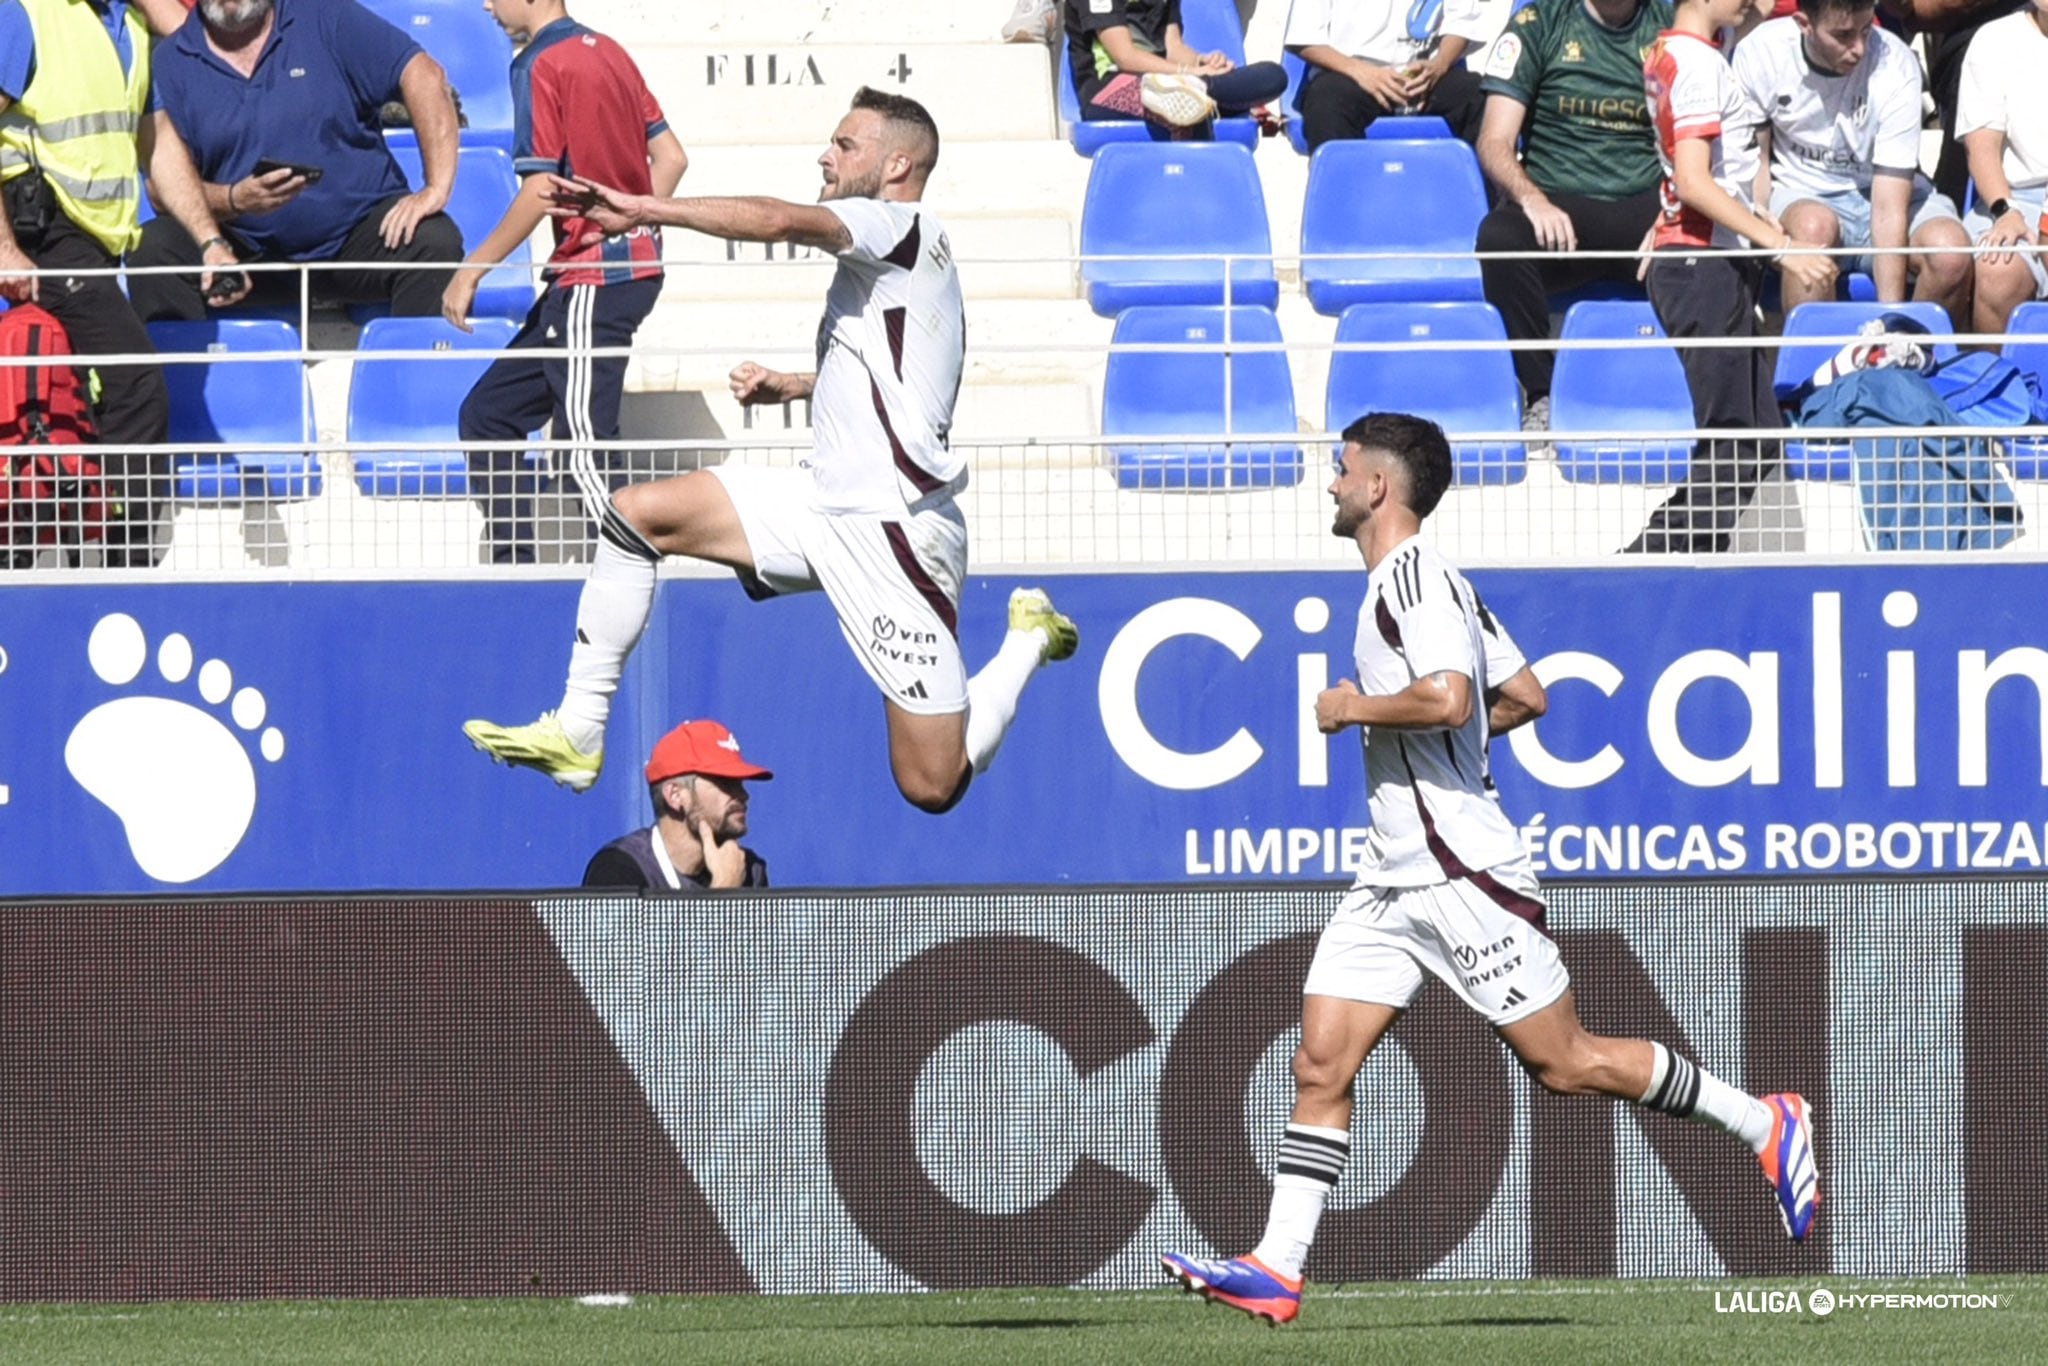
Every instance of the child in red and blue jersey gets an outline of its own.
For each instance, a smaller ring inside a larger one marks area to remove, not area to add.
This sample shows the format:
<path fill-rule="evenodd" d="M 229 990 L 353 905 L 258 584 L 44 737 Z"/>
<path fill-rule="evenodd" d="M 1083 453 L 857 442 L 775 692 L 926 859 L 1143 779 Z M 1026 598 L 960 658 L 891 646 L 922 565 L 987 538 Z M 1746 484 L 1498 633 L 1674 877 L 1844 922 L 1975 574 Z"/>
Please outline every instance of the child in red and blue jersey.
<path fill-rule="evenodd" d="M 618 43 L 572 20 L 562 0 L 486 0 L 486 7 L 522 48 L 510 70 L 515 115 L 514 166 L 522 186 L 496 228 L 469 256 L 444 293 L 443 316 L 463 330 L 479 282 L 547 217 L 547 174 L 582 176 L 644 194 L 672 196 L 688 158 L 631 58 Z M 611 238 L 585 219 L 557 220 L 546 286 L 510 348 L 566 350 L 560 357 L 504 356 L 481 377 L 462 405 L 459 430 L 464 441 L 519 441 L 547 421 L 555 438 L 591 443 L 569 451 L 569 468 L 593 522 L 611 517 L 608 483 L 594 446 L 617 437 L 626 357 L 592 357 L 593 348 L 625 348 L 654 305 L 663 280 L 659 231 L 644 227 Z M 472 479 L 483 491 L 490 558 L 498 562 L 530 562 L 534 557 L 532 513 L 533 476 L 518 450 L 471 452 Z"/>

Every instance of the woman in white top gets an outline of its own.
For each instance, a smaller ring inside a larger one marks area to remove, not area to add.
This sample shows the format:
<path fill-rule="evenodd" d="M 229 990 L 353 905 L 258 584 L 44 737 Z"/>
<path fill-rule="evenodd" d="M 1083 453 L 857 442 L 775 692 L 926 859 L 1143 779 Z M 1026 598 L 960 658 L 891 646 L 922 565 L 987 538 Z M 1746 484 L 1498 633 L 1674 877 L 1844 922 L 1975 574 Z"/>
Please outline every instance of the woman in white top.
<path fill-rule="evenodd" d="M 2028 7 L 1984 26 L 1973 40 L 1963 63 L 1955 130 L 1965 147 L 1977 197 L 1965 224 L 1975 242 L 1990 247 L 2033 246 L 2040 244 L 2044 194 L 2048 196 L 2048 0 L 2033 0 Z M 2031 298 L 2048 296 L 2048 267 L 2038 253 L 1998 251 L 1976 257 L 1974 328 L 1980 333 L 2003 333 L 2014 308 Z"/>

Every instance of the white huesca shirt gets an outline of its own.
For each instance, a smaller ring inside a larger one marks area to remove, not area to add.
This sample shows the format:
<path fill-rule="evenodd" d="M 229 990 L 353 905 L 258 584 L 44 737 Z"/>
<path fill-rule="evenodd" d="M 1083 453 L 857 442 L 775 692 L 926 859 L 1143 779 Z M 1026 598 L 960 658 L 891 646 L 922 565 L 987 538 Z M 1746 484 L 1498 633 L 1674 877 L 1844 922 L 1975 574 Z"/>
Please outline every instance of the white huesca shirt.
<path fill-rule="evenodd" d="M 1846 75 L 1827 75 L 1808 62 L 1799 25 L 1790 16 L 1765 22 L 1736 47 L 1732 62 L 1735 77 L 1747 96 L 1765 113 L 1772 132 L 1772 175 L 1774 183 L 1817 196 L 1853 191 L 1868 195 L 1875 169 L 1912 173 L 1918 169 L 1923 80 L 1918 59 L 1904 42 L 1884 29 L 1873 28 L 1862 61 Z"/>
<path fill-rule="evenodd" d="M 1348 55 L 1392 66 L 1404 65 L 1418 57 L 1426 45 L 1411 38 L 1408 23 L 1410 0 L 1294 0 L 1286 17 L 1283 42 L 1288 47 L 1326 45 Z M 1486 20 L 1479 0 L 1444 0 L 1433 36 L 1460 36 L 1477 46 L 1492 40 L 1495 30 Z"/>
<path fill-rule="evenodd" d="M 2002 166 L 2013 189 L 2028 189 L 2048 184 L 2048 39 L 2034 23 L 2031 7 L 1984 25 L 1971 41 L 1962 68 L 1955 126 L 1957 139 L 1981 128 L 2001 129 L 2007 137 Z"/>
<path fill-rule="evenodd" d="M 935 216 L 919 204 L 853 198 L 824 204 L 846 227 L 853 241 L 839 256 L 817 337 L 817 379 L 812 398 L 814 506 L 829 512 L 896 513 L 926 497 L 955 493 L 966 486 L 965 459 L 949 449 L 949 434 L 963 369 L 965 320 L 961 289 L 946 232 Z"/>
<path fill-rule="evenodd" d="M 1432 548 L 1410 537 L 1373 569 L 1360 611 L 1354 650 L 1361 691 L 1376 697 L 1400 693 L 1418 679 L 1439 672 L 1459 672 L 1472 681 L 1473 709 L 1465 725 L 1454 731 L 1408 731 L 1368 726 L 1362 736 L 1372 827 L 1356 886 L 1418 886 L 1438 883 L 1500 865 L 1523 855 L 1519 834 L 1498 803 L 1488 771 L 1486 690 L 1505 682 L 1522 664 L 1521 653 L 1480 601 L 1466 579 Z"/>

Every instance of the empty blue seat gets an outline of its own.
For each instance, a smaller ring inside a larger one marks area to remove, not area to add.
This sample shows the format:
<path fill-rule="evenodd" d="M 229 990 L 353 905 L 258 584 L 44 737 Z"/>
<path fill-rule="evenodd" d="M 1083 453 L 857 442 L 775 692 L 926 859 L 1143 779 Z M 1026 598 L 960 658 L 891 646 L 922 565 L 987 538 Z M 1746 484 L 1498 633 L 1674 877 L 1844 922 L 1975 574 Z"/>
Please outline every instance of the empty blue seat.
<path fill-rule="evenodd" d="M 2021 369 L 2035 377 L 2043 393 L 2048 393 L 2048 300 L 2022 303 L 2011 316 L 2001 354 Z M 2048 436 L 2019 436 L 2002 440 L 2015 479 L 2048 480 Z"/>
<path fill-rule="evenodd" d="M 446 211 L 462 232 L 465 250 L 474 250 L 496 226 L 519 189 L 509 155 L 498 147 L 461 147 L 455 183 Z M 472 305 L 472 318 L 494 317 L 523 320 L 533 305 L 536 290 L 531 269 L 532 257 L 530 243 L 522 242 L 481 281 Z M 392 147 L 393 154 L 413 188 L 424 183 L 418 148 Z M 389 313 L 388 305 L 352 305 L 351 317 L 360 324 Z"/>
<path fill-rule="evenodd" d="M 1141 119 L 1087 122 L 1081 118 L 1079 99 L 1067 50 L 1067 38 L 1061 37 L 1056 54 L 1058 116 L 1076 152 L 1089 157 L 1111 143 L 1171 141 L 1171 131 Z M 1181 19 L 1184 39 L 1196 52 L 1220 51 L 1240 67 L 1246 62 L 1242 26 L 1233 0 L 1182 0 Z M 1241 144 L 1248 149 L 1256 145 L 1260 134 L 1256 121 L 1248 117 L 1215 119 L 1213 127 L 1213 140 Z"/>
<path fill-rule="evenodd" d="M 1230 143 L 1122 143 L 1103 148 L 1091 166 L 1081 225 L 1082 277 L 1092 309 L 1101 316 L 1113 316 L 1133 305 L 1205 305 L 1231 303 L 1272 308 L 1278 297 L 1265 204 L 1250 151 Z M 1222 260 L 1159 259 L 1194 254 L 1236 255 L 1226 283 Z M 1091 256 L 1132 256 L 1134 260 L 1087 260 Z"/>
<path fill-rule="evenodd" d="M 1689 389 L 1676 349 L 1667 344 L 1597 349 L 1559 348 L 1553 378 L 1549 416 L 1561 475 L 1573 482 L 1667 484 L 1682 481 L 1689 467 L 1694 419 Z M 1666 336 L 1647 301 L 1593 301 L 1575 303 L 1566 315 L 1559 341 L 1618 339 L 1651 342 Z M 1577 441 L 1572 432 L 1627 431 L 1653 435 Z"/>
<path fill-rule="evenodd" d="M 1483 296 L 1478 262 L 1470 256 L 1488 204 L 1476 157 L 1469 146 L 1451 138 L 1416 140 L 1363 140 L 1325 143 L 1312 158 L 1304 207 L 1301 248 L 1304 257 L 1387 252 L 1454 253 L 1463 256 L 1431 259 L 1303 259 L 1302 276 L 1311 305 L 1320 313 L 1337 314 L 1357 303 L 1480 300 Z"/>
<path fill-rule="evenodd" d="M 449 83 L 454 87 L 466 125 L 460 135 L 464 145 L 492 146 L 511 152 L 514 120 L 509 77 L 513 49 L 509 37 L 475 0 L 364 0 L 365 6 L 407 34 L 444 68 Z M 393 146 L 418 146 L 411 129 L 386 134 Z"/>
<path fill-rule="evenodd" d="M 1300 57 L 1290 51 L 1284 51 L 1281 63 L 1289 78 L 1288 85 L 1281 98 L 1280 112 L 1285 121 L 1285 135 L 1289 143 L 1297 153 L 1306 156 L 1309 152 L 1299 104 L 1301 90 L 1307 78 L 1308 66 Z"/>
<path fill-rule="evenodd" d="M 294 355 L 269 361 L 207 363 L 224 354 L 295 352 L 302 350 L 297 328 L 274 319 L 234 319 L 148 323 L 148 333 L 162 360 L 170 407 L 168 440 L 176 443 L 310 443 L 312 429 L 303 362 Z M 234 500 L 244 498 L 294 499 L 319 495 L 323 484 L 318 463 L 307 450 L 178 454 L 172 464 L 175 497 L 188 501 Z"/>
<path fill-rule="evenodd" d="M 466 496 L 468 471 L 466 455 L 452 446 L 458 438 L 459 410 L 468 393 L 495 358 L 489 353 L 505 349 L 517 333 L 517 325 L 505 319 L 476 319 L 473 333 L 463 333 L 440 318 L 380 318 L 363 329 L 352 374 L 347 413 L 347 439 L 353 442 L 419 442 L 418 449 L 354 453 L 356 484 L 365 495 L 376 497 Z M 452 359 L 396 358 L 378 353 L 412 351 L 456 353 Z"/>
<path fill-rule="evenodd" d="M 1213 347 L 1203 351 L 1111 351 L 1105 374 L 1102 429 L 1105 436 L 1197 436 L 1210 438 L 1199 443 L 1121 446 L 1111 440 L 1109 448 L 1119 487 L 1153 489 L 1232 488 L 1292 485 L 1302 478 L 1301 450 L 1295 442 L 1236 442 L 1217 439 L 1230 431 L 1271 437 L 1297 430 L 1292 383 L 1276 316 L 1264 308 L 1140 307 L 1128 310 L 1118 317 L 1112 348 L 1148 344 Z M 1244 351 L 1241 345 L 1261 345 L 1276 349 Z"/>
<path fill-rule="evenodd" d="M 1840 341 L 1801 342 L 1804 337 L 1845 337 L 1855 334 L 1862 324 L 1887 312 L 1905 313 L 1944 338 L 1953 332 L 1946 310 L 1931 302 L 1882 303 L 1845 301 L 1818 301 L 1799 305 L 1786 319 L 1774 374 L 1777 396 L 1783 401 L 1847 343 Z M 1810 441 L 1788 436 L 1784 449 L 1784 466 L 1787 477 L 1848 482 L 1853 474 L 1852 447 L 1845 441 Z M 1942 359 L 1956 355 L 1953 342 L 1936 341 L 1933 354 Z"/>
<path fill-rule="evenodd" d="M 1490 303 L 1455 303 L 1359 305 L 1346 310 L 1339 321 L 1326 398 L 1326 428 L 1336 433 L 1365 412 L 1407 412 L 1430 419 L 1450 433 L 1519 431 L 1521 417 L 1519 391 L 1501 317 Z M 1454 442 L 1455 478 L 1459 485 L 1518 483 L 1526 477 L 1526 446 L 1518 440 L 1504 443 Z M 1345 343 L 1409 343 L 1452 341 L 1502 343 L 1497 349 L 1450 351 L 1403 349 L 1384 351 L 1343 351 Z"/>

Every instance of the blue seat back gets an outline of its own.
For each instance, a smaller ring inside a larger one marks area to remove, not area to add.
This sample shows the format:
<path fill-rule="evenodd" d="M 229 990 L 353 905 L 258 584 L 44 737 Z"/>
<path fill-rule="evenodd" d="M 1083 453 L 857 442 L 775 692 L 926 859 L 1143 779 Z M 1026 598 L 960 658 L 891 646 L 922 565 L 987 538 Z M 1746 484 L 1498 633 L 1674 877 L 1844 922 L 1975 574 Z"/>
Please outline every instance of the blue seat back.
<path fill-rule="evenodd" d="M 1450 433 L 1518 431 L 1521 417 L 1519 391 L 1510 353 L 1502 346 L 1480 350 L 1436 351 L 1411 349 L 1415 343 L 1462 341 L 1505 344 L 1507 331 L 1496 309 L 1487 303 L 1455 303 L 1359 305 L 1346 310 L 1339 321 L 1326 396 L 1326 428 L 1336 433 L 1367 412 L 1407 412 L 1430 419 Z M 1520 440 L 1502 443 L 1454 442 L 1455 478 L 1459 485 L 1516 483 L 1526 476 L 1526 447 Z M 1393 343 L 1402 349 L 1375 351 L 1344 351 L 1346 343 Z"/>
<path fill-rule="evenodd" d="M 1452 131 L 1447 121 L 1436 115 L 1387 115 L 1376 120 L 1366 128 L 1367 139 L 1407 140 L 1423 140 L 1453 137 Z"/>
<path fill-rule="evenodd" d="M 1111 351 L 1105 373 L 1102 427 L 1105 436 L 1196 436 L 1210 438 L 1200 443 L 1110 447 L 1120 488 L 1216 488 L 1294 484 L 1302 475 L 1300 445 L 1286 441 L 1234 442 L 1218 439 L 1228 432 L 1275 435 L 1296 431 L 1292 381 L 1276 315 L 1264 308 L 1168 307 L 1139 306 L 1119 315 L 1112 347 L 1158 345 L 1215 348 L 1196 351 Z M 1240 345 L 1275 348 L 1256 351 L 1236 349 Z"/>
<path fill-rule="evenodd" d="M 2048 300 L 2022 303 L 2010 316 L 2001 354 L 2034 379 L 2041 394 L 2048 394 Z M 2014 477 L 2027 480 L 2048 480 L 2048 437 L 2020 436 L 2003 441 Z M 2037 412 L 2042 409 L 2037 399 Z"/>
<path fill-rule="evenodd" d="M 1689 466 L 1694 420 L 1689 387 L 1675 348 L 1667 344 L 1605 349 L 1559 349 L 1551 389 L 1550 424 L 1561 474 L 1574 482 L 1668 484 L 1683 480 Z M 1649 304 L 1643 301 L 1597 300 L 1575 303 L 1567 314 L 1559 340 L 1616 339 L 1647 342 L 1667 337 Z M 1601 430 L 1675 434 L 1666 441 L 1655 436 L 1575 441 L 1572 432 Z"/>
<path fill-rule="evenodd" d="M 489 353 L 507 348 L 518 327 L 505 319 L 476 319 L 473 333 L 464 333 L 439 318 L 384 318 L 371 321 L 361 335 L 353 370 L 347 412 L 347 439 L 353 442 L 418 442 L 418 447 L 386 452 L 355 453 L 357 485 L 369 496 L 460 496 L 467 491 L 467 458 L 451 444 L 458 439 L 459 412 L 467 395 L 495 358 Z M 413 351 L 451 353 L 451 359 L 399 358 L 378 353 Z"/>
<path fill-rule="evenodd" d="M 1081 246 L 1082 255 L 1130 255 L 1141 260 L 1082 261 L 1082 277 L 1091 306 L 1098 315 L 1113 316 L 1133 305 L 1276 305 L 1278 297 L 1264 199 L 1250 152 L 1227 143 L 1129 144 L 1105 146 L 1092 163 L 1083 212 Z M 1226 283 L 1221 260 L 1158 259 L 1192 252 L 1237 255 Z"/>
<path fill-rule="evenodd" d="M 273 319 L 218 318 L 197 322 L 153 322 L 146 329 L 161 358 L 170 407 L 168 439 L 173 443 L 308 443 L 313 429 L 303 361 L 288 354 L 275 360 L 207 362 L 223 354 L 296 353 L 302 346 L 294 325 Z M 180 455 L 171 462 L 180 498 L 232 498 L 262 494 L 282 498 L 309 496 L 319 491 L 317 464 L 304 449 Z"/>
<path fill-rule="evenodd" d="M 1952 324 L 1945 310 L 1938 304 L 1922 301 L 1884 304 L 1873 301 L 1825 300 L 1801 304 L 1786 318 L 1774 374 L 1774 385 L 1781 400 L 1804 383 L 1844 345 L 1844 341 L 1806 342 L 1800 338 L 1823 336 L 1843 337 L 1854 334 L 1862 324 L 1891 311 L 1912 317 L 1937 336 L 1934 353 L 1944 359 L 1957 353 L 1953 341 L 1939 340 L 1952 335 Z"/>
<path fill-rule="evenodd" d="M 363 0 L 366 7 L 408 35 L 444 68 L 448 81 L 456 90 L 467 126 L 461 132 L 464 145 L 489 145 L 511 152 L 514 120 L 509 75 L 514 50 L 508 36 L 475 0 Z"/>
<path fill-rule="evenodd" d="M 466 251 L 481 244 L 498 223 L 520 188 L 508 153 L 498 148 L 464 146 L 459 152 L 455 185 L 446 211 L 461 230 Z M 480 284 L 472 308 L 472 316 L 523 319 L 533 304 L 536 290 L 530 267 L 533 259 L 530 244 L 522 241 Z M 424 181 L 419 149 L 394 146 L 391 150 L 409 184 L 417 189 Z M 351 309 L 359 323 L 389 312 L 383 305 Z"/>
<path fill-rule="evenodd" d="M 1349 252 L 1456 253 L 1465 259 L 1304 260 L 1301 273 L 1311 302 L 1317 311 L 1334 315 L 1355 304 L 1373 302 L 1431 302 L 1482 298 L 1479 264 L 1469 257 L 1488 204 L 1476 157 L 1469 146 L 1450 138 L 1413 140 L 1351 140 L 1324 144 L 1313 156 L 1304 206 L 1301 247 L 1304 257 Z"/>

